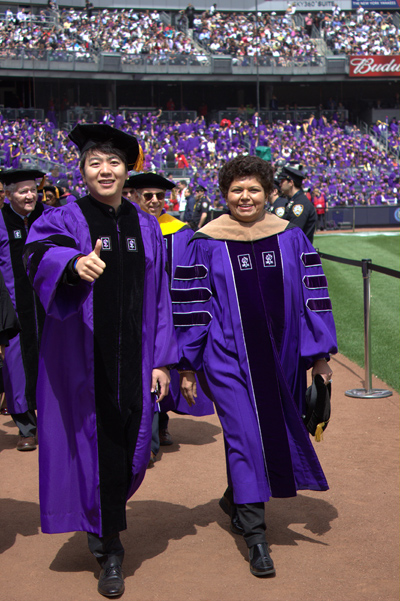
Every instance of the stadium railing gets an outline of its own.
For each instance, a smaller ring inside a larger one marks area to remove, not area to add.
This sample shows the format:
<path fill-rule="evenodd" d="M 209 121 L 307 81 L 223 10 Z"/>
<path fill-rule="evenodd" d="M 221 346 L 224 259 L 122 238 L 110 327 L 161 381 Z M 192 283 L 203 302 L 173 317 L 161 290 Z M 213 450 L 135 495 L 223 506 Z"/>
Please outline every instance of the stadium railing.
<path fill-rule="evenodd" d="M 321 110 L 311 107 L 309 108 L 303 108 L 299 110 L 288 110 L 284 109 L 274 110 L 269 110 L 261 107 L 259 115 L 261 120 L 270 122 L 275 121 L 279 121 L 284 122 L 289 121 L 292 123 L 301 123 L 313 115 L 318 119 L 322 116 L 326 117 L 329 122 L 336 114 L 336 116 L 340 122 L 348 119 L 348 110 L 344 109 L 336 110 L 331 110 L 325 109 Z M 251 119 L 251 115 L 241 116 L 237 108 L 232 108 L 227 110 L 218 111 L 217 115 L 217 119 L 219 122 L 223 119 L 228 119 L 232 121 L 237 118 L 244 120 L 247 120 Z"/>
<path fill-rule="evenodd" d="M 4 70 L 35 70 L 105 72 L 123 73 L 184 74 L 217 75 L 231 74 L 256 75 L 319 75 L 336 72 L 344 74 L 348 68 L 348 58 L 330 57 L 321 56 L 299 57 L 293 60 L 282 57 L 263 56 L 257 57 L 246 56 L 238 58 L 223 54 L 209 55 L 202 53 L 181 54 L 177 53 L 142 54 L 96 52 L 83 49 L 72 51 L 61 49 L 50 50 L 34 49 L 20 46 L 16 47 L 7 47 L 0 49 L 0 68 Z"/>
<path fill-rule="evenodd" d="M 0 113 L 5 120 L 11 121 L 15 121 L 19 119 L 35 120 L 40 121 L 44 121 L 44 109 L 24 108 L 20 108 L 16 109 L 12 108 L 0 108 Z"/>

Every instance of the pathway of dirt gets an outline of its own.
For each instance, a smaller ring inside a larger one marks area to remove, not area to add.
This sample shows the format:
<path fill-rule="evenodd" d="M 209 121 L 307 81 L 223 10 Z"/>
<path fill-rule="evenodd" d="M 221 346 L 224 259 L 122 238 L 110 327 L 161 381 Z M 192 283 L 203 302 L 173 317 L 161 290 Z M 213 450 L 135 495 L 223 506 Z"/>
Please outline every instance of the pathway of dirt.
<path fill-rule="evenodd" d="M 334 377 L 333 415 L 323 441 L 315 444 L 331 488 L 325 493 L 303 492 L 293 499 L 274 499 L 267 504 L 268 539 L 278 575 L 271 579 L 257 579 L 249 573 L 246 548 L 242 539 L 230 532 L 228 520 L 217 504 L 226 484 L 222 433 L 216 416 L 197 419 L 174 415 L 169 422 L 175 445 L 164 448 L 161 459 L 148 471 L 142 487 L 128 504 L 128 530 L 122 535 L 126 549 L 124 567 L 126 582 L 125 601 L 397 601 L 399 597 L 399 451 L 399 394 L 381 400 L 351 399 L 344 394 L 347 389 L 363 388 L 363 370 L 339 355 L 333 359 Z M 15 451 L 17 436 L 11 418 L 0 416 L 0 458 L 1 480 L 0 518 L 0 601 L 100 601 L 97 591 L 98 567 L 87 550 L 85 533 L 46 535 L 40 532 L 38 496 L 37 452 L 23 453 Z M 373 387 L 387 388 L 382 382 L 374 378 Z"/>

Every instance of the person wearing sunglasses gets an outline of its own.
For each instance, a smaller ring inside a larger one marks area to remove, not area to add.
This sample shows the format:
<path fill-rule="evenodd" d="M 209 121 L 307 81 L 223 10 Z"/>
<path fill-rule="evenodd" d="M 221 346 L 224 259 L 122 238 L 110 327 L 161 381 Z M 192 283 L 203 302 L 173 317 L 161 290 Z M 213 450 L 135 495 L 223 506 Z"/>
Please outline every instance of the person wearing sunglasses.
<path fill-rule="evenodd" d="M 160 226 L 165 241 L 167 253 L 167 263 L 166 268 L 170 281 L 174 274 L 175 268 L 183 256 L 187 243 L 193 235 L 193 230 L 185 223 L 165 211 L 164 206 L 166 191 L 175 189 L 174 183 L 158 174 L 152 172 L 148 172 L 132 176 L 126 181 L 125 186 L 133 191 L 130 199 L 137 204 L 143 211 L 156 217 Z M 175 370 L 171 370 L 171 376 L 170 391 L 166 398 L 159 404 L 160 411 L 155 413 L 153 420 L 152 445 L 149 467 L 153 466 L 160 447 L 172 445 L 173 441 L 168 429 L 168 423 L 169 419 L 167 411 L 176 410 L 180 413 L 190 414 L 194 416 L 212 415 L 214 413 L 213 404 L 203 392 L 198 383 L 199 394 L 194 407 L 188 406 L 180 391 L 179 376 Z"/>

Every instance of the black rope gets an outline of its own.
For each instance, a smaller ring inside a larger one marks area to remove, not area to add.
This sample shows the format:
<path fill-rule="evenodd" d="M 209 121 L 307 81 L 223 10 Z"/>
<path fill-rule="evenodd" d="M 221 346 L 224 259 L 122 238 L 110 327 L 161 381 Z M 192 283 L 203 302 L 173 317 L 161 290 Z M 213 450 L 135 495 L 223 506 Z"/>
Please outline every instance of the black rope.
<path fill-rule="evenodd" d="M 362 267 L 363 263 L 362 261 L 347 259 L 323 253 L 316 249 L 321 258 L 340 263 L 354 266 L 358 267 Z M 370 263 L 368 263 L 368 270 L 379 272 L 396 278 L 400 278 L 400 273 L 399 271 L 387 268 Z"/>

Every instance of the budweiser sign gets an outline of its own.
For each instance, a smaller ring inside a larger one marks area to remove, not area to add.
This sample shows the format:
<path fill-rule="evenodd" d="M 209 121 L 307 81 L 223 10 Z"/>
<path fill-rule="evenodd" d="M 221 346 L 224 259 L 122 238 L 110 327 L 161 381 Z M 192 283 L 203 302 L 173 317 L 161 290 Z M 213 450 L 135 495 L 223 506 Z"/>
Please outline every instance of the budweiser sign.
<path fill-rule="evenodd" d="M 383 56 L 381 55 L 375 55 L 373 56 L 350 56 L 350 69 L 349 76 L 352 77 L 394 77 L 400 77 L 400 55 Z"/>

